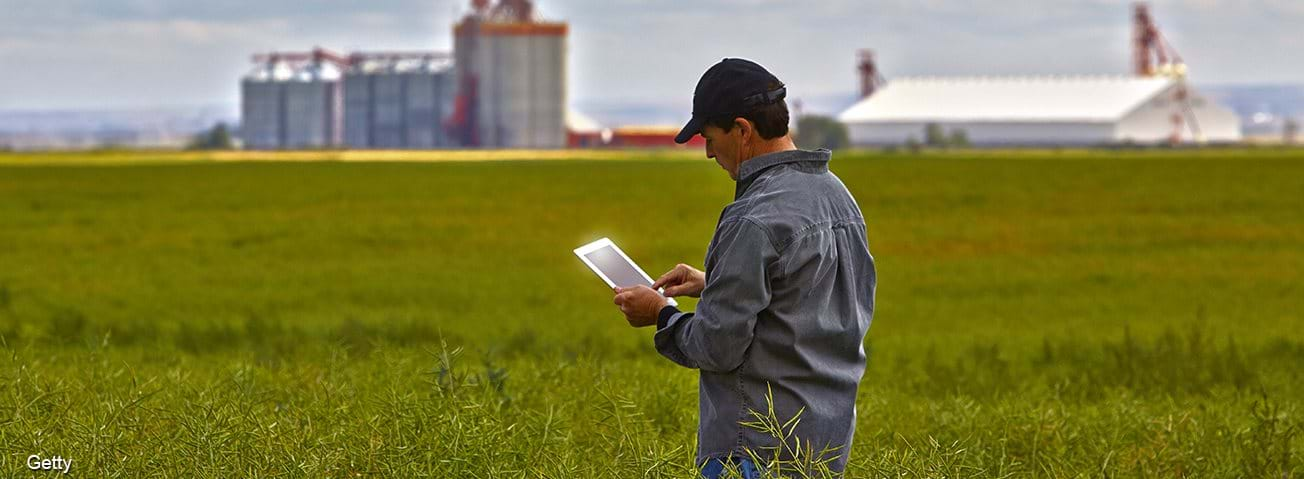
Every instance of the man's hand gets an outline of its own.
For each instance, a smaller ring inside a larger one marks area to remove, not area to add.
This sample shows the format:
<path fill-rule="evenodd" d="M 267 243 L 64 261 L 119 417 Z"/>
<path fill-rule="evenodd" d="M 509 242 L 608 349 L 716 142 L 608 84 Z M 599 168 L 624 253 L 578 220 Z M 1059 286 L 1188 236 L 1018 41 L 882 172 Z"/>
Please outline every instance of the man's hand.
<path fill-rule="evenodd" d="M 625 315 L 628 323 L 634 327 L 642 327 L 655 325 L 660 311 L 668 304 L 668 300 L 654 289 L 642 285 L 626 288 L 615 288 L 616 295 L 613 301 Z"/>
<path fill-rule="evenodd" d="M 663 275 L 652 285 L 652 289 L 664 288 L 664 292 L 667 297 L 678 297 L 685 296 L 699 298 L 705 286 L 705 273 L 682 263 Z"/>

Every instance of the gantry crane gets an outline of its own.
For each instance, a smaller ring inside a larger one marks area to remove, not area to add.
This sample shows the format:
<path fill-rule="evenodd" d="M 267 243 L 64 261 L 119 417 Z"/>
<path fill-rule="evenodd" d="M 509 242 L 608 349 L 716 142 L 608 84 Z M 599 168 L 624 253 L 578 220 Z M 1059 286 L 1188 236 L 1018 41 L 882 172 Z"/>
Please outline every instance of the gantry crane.
<path fill-rule="evenodd" d="M 1181 57 L 1164 37 L 1154 21 L 1147 4 L 1138 2 L 1134 5 L 1133 58 L 1134 74 L 1145 77 L 1164 76 L 1172 78 L 1178 83 L 1171 99 L 1178 109 L 1170 117 L 1173 128 L 1169 141 L 1174 145 L 1180 143 L 1184 129 L 1189 130 L 1191 137 L 1200 145 L 1207 141 L 1200 128 L 1198 120 L 1194 113 L 1186 80 L 1187 68 Z"/>

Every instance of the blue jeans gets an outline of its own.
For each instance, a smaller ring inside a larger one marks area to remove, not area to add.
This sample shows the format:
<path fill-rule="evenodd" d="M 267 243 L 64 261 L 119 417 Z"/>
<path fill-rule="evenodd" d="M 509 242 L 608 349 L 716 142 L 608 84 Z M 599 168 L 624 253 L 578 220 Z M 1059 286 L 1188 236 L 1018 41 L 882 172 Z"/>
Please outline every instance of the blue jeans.
<path fill-rule="evenodd" d="M 736 470 L 741 473 L 742 478 L 747 479 L 757 479 L 761 477 L 760 471 L 757 467 L 750 459 L 744 458 L 730 458 L 724 459 L 716 458 L 712 458 L 705 463 L 701 470 L 701 474 L 704 479 L 719 479 L 725 477 L 725 464 L 733 464 Z"/>

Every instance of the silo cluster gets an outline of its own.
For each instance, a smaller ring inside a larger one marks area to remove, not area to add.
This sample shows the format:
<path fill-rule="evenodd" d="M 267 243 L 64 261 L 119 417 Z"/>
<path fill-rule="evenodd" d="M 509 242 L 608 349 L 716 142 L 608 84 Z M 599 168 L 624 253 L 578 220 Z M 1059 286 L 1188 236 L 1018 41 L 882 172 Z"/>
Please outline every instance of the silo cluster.
<path fill-rule="evenodd" d="M 279 55 L 275 54 L 255 56 L 257 67 L 242 80 L 242 136 L 246 148 L 254 149 L 307 148 L 321 148 L 339 145 L 343 131 L 342 124 L 341 67 L 329 60 L 326 52 L 318 50 L 309 54 Z"/>
<path fill-rule="evenodd" d="M 445 61 L 430 58 L 414 61 L 396 61 L 387 59 L 363 60 L 354 63 L 343 77 L 345 146 L 352 148 L 374 148 L 391 149 L 414 148 L 423 149 L 455 146 L 444 132 L 443 120 L 449 115 L 455 93 L 452 67 Z"/>
<path fill-rule="evenodd" d="M 242 138 L 247 149 L 319 148 L 346 147 L 350 148 L 417 149 L 453 147 L 525 148 L 558 148 L 566 146 L 566 50 L 567 24 L 538 21 L 530 0 L 499 0 L 495 5 L 486 0 L 473 0 L 471 13 L 454 26 L 453 55 L 430 52 L 333 54 L 320 48 L 307 53 L 285 53 L 255 56 L 256 69 L 242 81 Z"/>
<path fill-rule="evenodd" d="M 283 148 L 316 148 L 338 144 L 341 132 L 340 117 L 340 71 L 332 65 L 317 62 L 296 66 L 276 58 L 271 58 L 248 75 L 242 82 L 242 107 L 244 140 L 247 147 L 258 149 Z"/>

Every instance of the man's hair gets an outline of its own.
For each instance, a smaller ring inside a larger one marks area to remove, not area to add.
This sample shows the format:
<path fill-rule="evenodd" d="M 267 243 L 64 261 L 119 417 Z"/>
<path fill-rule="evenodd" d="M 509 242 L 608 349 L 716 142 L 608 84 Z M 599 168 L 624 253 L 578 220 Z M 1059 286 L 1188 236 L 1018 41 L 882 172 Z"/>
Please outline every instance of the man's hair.
<path fill-rule="evenodd" d="M 773 103 L 758 106 L 743 114 L 714 117 L 708 119 L 706 123 L 722 129 L 726 133 L 730 132 L 734 126 L 734 119 L 740 117 L 745 119 L 754 124 L 756 130 L 762 139 L 769 140 L 781 137 L 787 134 L 789 130 L 789 113 L 785 101 L 777 101 Z"/>

